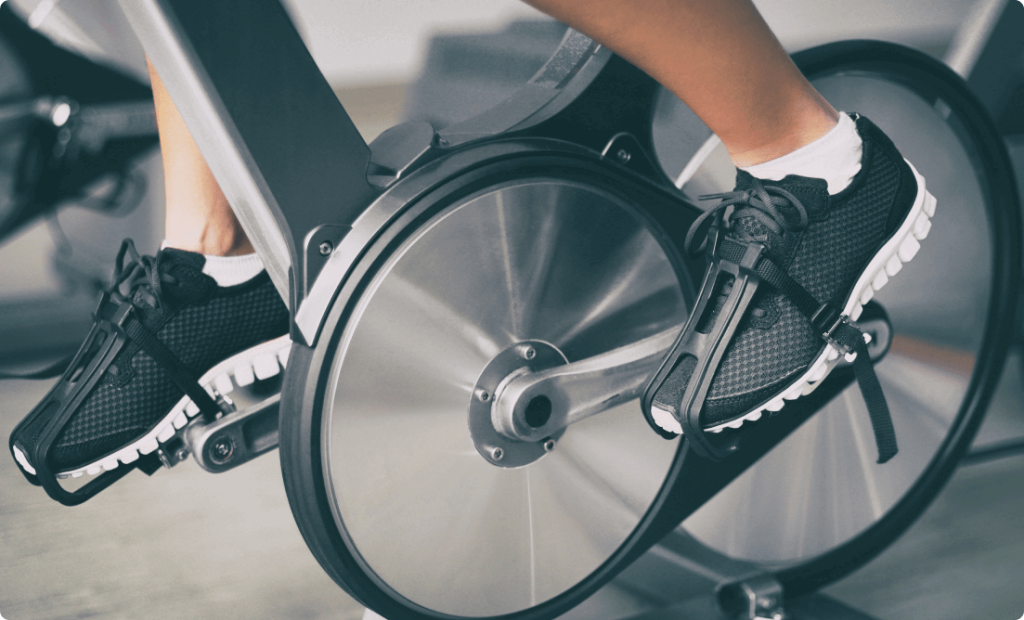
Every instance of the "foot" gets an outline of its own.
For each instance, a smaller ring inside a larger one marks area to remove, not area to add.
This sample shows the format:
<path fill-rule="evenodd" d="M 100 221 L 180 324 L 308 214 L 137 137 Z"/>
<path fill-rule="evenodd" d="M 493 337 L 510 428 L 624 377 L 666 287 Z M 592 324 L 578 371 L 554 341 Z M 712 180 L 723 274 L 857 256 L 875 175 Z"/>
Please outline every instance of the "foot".
<path fill-rule="evenodd" d="M 129 240 L 119 252 L 115 286 L 104 297 L 96 313 L 96 324 L 71 365 L 42 402 L 16 428 L 11 439 L 12 454 L 29 479 L 36 483 L 38 445 L 56 429 L 49 447 L 46 470 L 61 478 L 100 474 L 134 462 L 154 452 L 203 409 L 216 416 L 216 403 L 236 385 L 242 386 L 277 374 L 285 363 L 290 346 L 288 335 L 288 312 L 265 271 L 243 283 L 223 287 L 203 271 L 204 255 L 172 249 L 162 250 L 157 257 L 140 257 Z M 126 252 L 131 260 L 124 266 Z"/>
<path fill-rule="evenodd" d="M 735 274 L 707 284 L 700 294 L 708 299 L 703 326 L 694 324 L 694 351 L 704 348 L 698 355 L 681 355 L 654 395 L 649 417 L 664 433 L 681 434 L 688 414 L 684 399 L 692 376 L 704 376 L 703 399 L 686 398 L 699 413 L 699 429 L 714 432 L 760 418 L 766 412 L 780 411 L 786 401 L 808 394 L 828 375 L 843 354 L 853 361 L 859 333 L 843 342 L 825 340 L 823 334 L 841 316 L 855 323 L 864 304 L 916 254 L 929 229 L 936 202 L 926 191 L 923 178 L 902 158 L 887 136 L 862 116 L 855 121 L 864 146 L 861 169 L 846 189 L 830 196 L 823 180 L 790 175 L 779 181 L 763 181 L 739 170 L 736 190 L 696 222 L 686 242 L 693 243 L 705 223 L 715 219 L 723 234 L 720 241 L 710 240 L 716 247 L 710 271 L 718 266 L 718 259 L 731 251 L 735 265 L 751 243 L 764 245 L 754 295 L 745 301 L 730 298 Z M 716 320 L 733 321 L 734 332 L 716 345 L 703 345 L 717 331 Z M 795 286 L 781 286 L 769 273 L 771 263 Z M 815 307 L 823 308 L 828 304 L 834 316 L 824 324 L 821 314 L 812 322 Z M 726 221 L 721 213 L 728 204 L 735 209 Z M 839 330 L 855 333 L 841 322 Z"/>

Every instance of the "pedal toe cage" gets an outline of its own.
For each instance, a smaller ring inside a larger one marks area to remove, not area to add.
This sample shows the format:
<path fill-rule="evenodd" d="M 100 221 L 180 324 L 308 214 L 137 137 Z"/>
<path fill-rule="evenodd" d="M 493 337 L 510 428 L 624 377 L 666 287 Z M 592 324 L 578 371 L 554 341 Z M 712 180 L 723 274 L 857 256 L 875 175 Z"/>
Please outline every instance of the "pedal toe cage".
<path fill-rule="evenodd" d="M 736 437 L 726 433 L 722 441 L 714 442 L 702 428 L 700 416 L 712 382 L 727 347 L 751 304 L 762 280 L 756 269 L 766 248 L 758 243 L 751 243 L 726 257 L 721 253 L 722 219 L 720 215 L 708 230 L 706 251 L 710 261 L 694 308 L 685 326 L 645 390 L 641 401 L 643 413 L 652 428 L 667 439 L 678 436 L 656 422 L 652 412 L 654 398 L 674 369 L 688 358 L 694 360 L 694 365 L 675 416 L 692 448 L 700 455 L 719 461 L 738 449 Z M 722 297 L 725 303 L 715 304 Z M 742 245 L 729 241 L 734 247 Z M 723 291 L 731 284 L 731 291 Z"/>
<path fill-rule="evenodd" d="M 724 431 L 713 441 L 701 423 L 701 415 L 713 380 L 729 343 L 735 335 L 761 285 L 766 284 L 785 295 L 808 317 L 813 328 L 827 344 L 852 360 L 855 373 L 867 406 L 877 444 L 880 464 L 888 461 L 897 451 L 895 434 L 886 402 L 874 371 L 861 328 L 830 302 L 820 303 L 766 255 L 764 246 L 756 242 L 741 242 L 724 235 L 723 217 L 720 213 L 708 229 L 706 249 L 709 264 L 692 314 L 664 360 L 646 387 L 641 402 L 643 414 L 653 429 L 665 438 L 674 438 L 678 434 L 663 428 L 656 420 L 652 410 L 655 396 L 675 369 L 689 358 L 694 366 L 674 415 L 693 450 L 700 456 L 720 461 L 739 449 L 739 433 Z"/>
<path fill-rule="evenodd" d="M 178 358 L 140 321 L 135 308 L 131 303 L 114 301 L 108 293 L 103 293 L 94 314 L 94 324 L 84 342 L 56 384 L 47 395 L 15 429 L 9 440 L 10 450 L 29 482 L 42 487 L 52 499 L 69 506 L 81 504 L 137 468 L 150 475 L 163 465 L 159 448 L 146 454 L 138 453 L 138 458 L 127 464 L 116 459 L 117 451 L 96 462 L 105 463 L 94 479 L 70 492 L 60 484 L 59 479 L 66 478 L 53 464 L 53 451 L 58 438 L 71 419 L 109 371 L 116 357 L 132 343 L 151 356 L 168 375 L 200 409 L 201 415 L 212 420 L 222 409 Z M 26 469 L 26 464 L 36 471 L 34 475 Z"/>

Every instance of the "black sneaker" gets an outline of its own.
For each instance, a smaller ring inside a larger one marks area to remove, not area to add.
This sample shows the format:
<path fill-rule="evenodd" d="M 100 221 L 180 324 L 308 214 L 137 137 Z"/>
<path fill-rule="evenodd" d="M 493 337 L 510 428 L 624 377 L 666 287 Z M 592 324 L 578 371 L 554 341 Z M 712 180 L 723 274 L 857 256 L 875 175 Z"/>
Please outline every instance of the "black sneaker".
<path fill-rule="evenodd" d="M 205 260 L 201 254 L 171 249 L 162 250 L 157 257 L 140 257 L 127 239 L 118 254 L 114 287 L 104 295 L 96 312 L 94 327 L 68 369 L 42 402 L 16 427 L 10 442 L 13 456 L 30 481 L 39 484 L 37 459 L 46 454 L 45 471 L 59 478 L 74 478 L 124 468 L 155 451 L 202 410 L 214 416 L 218 411 L 217 400 L 225 397 L 235 385 L 242 386 L 276 375 L 285 364 L 291 343 L 287 335 L 289 314 L 266 272 L 236 286 L 222 287 L 202 271 Z M 124 266 L 126 253 L 131 261 Z"/>
<path fill-rule="evenodd" d="M 686 241 L 689 247 L 707 222 L 712 222 L 705 245 L 712 262 L 694 312 L 676 347 L 648 390 L 644 408 L 650 422 L 664 434 L 700 435 L 742 425 L 783 408 L 785 402 L 812 392 L 844 356 L 852 362 L 865 343 L 855 325 L 864 305 L 917 253 L 930 228 L 936 200 L 925 190 L 924 179 L 902 158 L 890 140 L 866 118 L 854 116 L 863 144 L 862 168 L 846 189 L 830 197 L 825 180 L 791 176 L 777 182 L 760 180 L 738 170 L 736 191 L 712 197 L 725 199 L 695 222 Z M 854 367 L 872 375 L 862 382 L 878 435 L 892 432 L 887 409 L 865 353 Z M 895 436 L 890 447 L 879 437 L 880 463 L 895 454 Z M 730 204 L 735 209 L 727 221 L 722 213 Z"/>

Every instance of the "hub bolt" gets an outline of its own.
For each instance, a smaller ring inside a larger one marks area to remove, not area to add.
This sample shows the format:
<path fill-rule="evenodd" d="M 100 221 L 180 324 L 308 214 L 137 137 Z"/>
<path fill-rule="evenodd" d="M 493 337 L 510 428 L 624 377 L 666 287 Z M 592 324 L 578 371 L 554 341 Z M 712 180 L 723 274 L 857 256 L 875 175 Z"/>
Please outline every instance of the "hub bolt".
<path fill-rule="evenodd" d="M 522 356 L 527 360 L 533 360 L 536 356 L 536 350 L 531 346 L 526 346 L 522 352 Z"/>
<path fill-rule="evenodd" d="M 546 452 L 552 452 L 556 445 L 556 440 L 552 438 L 548 438 L 543 441 L 543 446 Z"/>
<path fill-rule="evenodd" d="M 616 155 L 621 164 L 627 164 L 631 159 L 631 155 L 628 150 L 623 149 L 619 149 L 616 154 Z"/>
<path fill-rule="evenodd" d="M 319 246 L 319 253 L 323 256 L 327 256 L 332 253 L 334 248 L 333 244 L 329 241 L 322 241 Z"/>
<path fill-rule="evenodd" d="M 216 464 L 221 465 L 227 463 L 232 457 L 234 446 L 232 439 L 226 436 L 223 436 L 216 439 L 211 446 L 209 451 L 210 459 Z"/>
<path fill-rule="evenodd" d="M 494 461 L 499 461 L 503 458 L 504 454 L 502 448 L 496 447 L 491 449 L 491 456 Z"/>
<path fill-rule="evenodd" d="M 175 454 L 175 459 L 179 462 L 183 461 L 187 459 L 189 455 L 189 451 L 184 448 L 179 448 Z"/>
<path fill-rule="evenodd" d="M 486 403 L 491 400 L 491 394 L 487 390 L 481 389 L 477 389 L 475 393 L 476 398 L 481 402 Z"/>

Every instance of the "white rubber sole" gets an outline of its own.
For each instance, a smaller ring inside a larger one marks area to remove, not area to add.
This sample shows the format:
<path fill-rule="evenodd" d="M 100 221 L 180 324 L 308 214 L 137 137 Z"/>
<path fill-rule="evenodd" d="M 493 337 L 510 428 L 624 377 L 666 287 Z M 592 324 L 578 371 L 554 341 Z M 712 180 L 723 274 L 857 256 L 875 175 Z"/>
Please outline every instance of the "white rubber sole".
<path fill-rule="evenodd" d="M 903 264 L 911 261 L 921 248 L 920 242 L 928 236 L 931 228 L 931 218 L 935 215 L 936 200 L 926 189 L 924 179 L 911 164 L 907 162 L 917 181 L 918 191 L 914 204 L 900 227 L 869 263 L 853 287 L 842 312 L 854 321 L 858 320 L 864 305 L 902 269 Z M 717 433 L 727 428 L 740 428 L 744 423 L 758 420 L 765 414 L 771 414 L 780 411 L 787 401 L 795 400 L 814 391 L 824 380 L 839 362 L 840 351 L 827 344 L 821 354 L 808 366 L 808 370 L 788 386 L 746 414 L 706 429 L 707 432 Z M 669 411 L 652 406 L 652 417 L 663 430 L 682 435 L 682 425 Z M 846 360 L 852 362 L 856 353 L 846 354 Z"/>
<path fill-rule="evenodd" d="M 286 366 L 291 346 L 290 336 L 285 335 L 239 353 L 219 363 L 200 377 L 199 382 L 212 397 L 226 396 L 237 387 L 248 386 L 258 379 L 263 380 L 276 376 Z M 199 408 L 186 395 L 146 434 L 115 452 L 94 462 L 79 468 L 58 473 L 56 478 L 63 479 L 97 475 L 102 471 L 111 471 L 123 464 L 129 464 L 157 450 L 160 445 L 169 441 L 199 413 Z M 14 450 L 16 460 L 28 473 L 35 475 L 35 470 L 23 452 L 15 445 Z"/>

